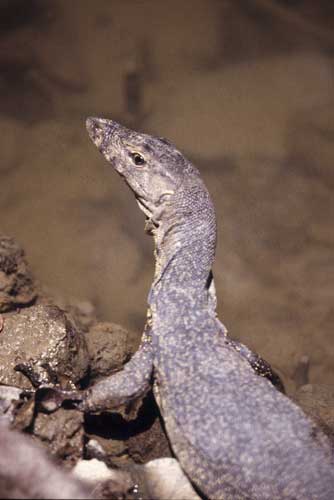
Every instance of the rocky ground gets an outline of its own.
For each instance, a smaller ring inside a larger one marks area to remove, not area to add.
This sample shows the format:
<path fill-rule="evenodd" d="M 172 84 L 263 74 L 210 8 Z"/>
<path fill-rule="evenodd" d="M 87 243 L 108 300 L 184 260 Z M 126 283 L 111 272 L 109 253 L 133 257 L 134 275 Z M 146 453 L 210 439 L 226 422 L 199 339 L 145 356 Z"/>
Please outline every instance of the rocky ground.
<path fill-rule="evenodd" d="M 76 475 L 91 478 L 92 488 L 96 492 L 97 485 L 101 483 L 101 472 L 104 479 L 102 497 L 113 498 L 135 498 L 133 491 L 138 481 L 145 490 L 150 487 L 150 479 L 145 486 L 145 475 L 154 477 L 166 468 L 173 470 L 173 462 L 155 462 L 154 458 L 171 457 L 171 451 L 159 418 L 158 410 L 151 393 L 131 408 L 120 408 L 118 412 L 100 415 L 85 415 L 74 408 L 60 408 L 47 413 L 40 400 L 38 388 L 48 385 L 65 389 L 84 388 L 120 369 L 136 350 L 137 345 L 136 336 L 116 324 L 97 321 L 93 307 L 86 302 L 65 302 L 44 293 L 34 281 L 23 250 L 10 238 L 0 235 L 0 353 L 0 414 L 2 447 L 9 440 L 5 432 L 11 433 L 9 427 L 30 435 L 32 439 L 39 442 L 53 459 L 65 469 L 74 469 Z M 14 447 L 19 449 L 31 446 L 27 441 L 20 441 L 19 435 L 13 433 Z M 10 468 L 10 463 L 0 462 L 0 488 L 6 477 L 5 468 Z M 132 466 L 132 475 L 128 472 L 116 472 Z M 10 498 L 15 498 L 18 489 L 10 492 Z M 141 470 L 137 464 L 150 463 Z M 105 464 L 112 468 L 114 476 L 110 470 Z"/>

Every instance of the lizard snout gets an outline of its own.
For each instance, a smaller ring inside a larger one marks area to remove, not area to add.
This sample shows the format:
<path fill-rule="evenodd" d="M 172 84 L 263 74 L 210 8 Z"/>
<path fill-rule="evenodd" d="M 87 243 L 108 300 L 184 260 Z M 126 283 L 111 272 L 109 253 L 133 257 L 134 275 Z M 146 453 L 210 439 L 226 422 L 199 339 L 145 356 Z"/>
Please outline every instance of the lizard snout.
<path fill-rule="evenodd" d="M 108 120 L 92 117 L 86 118 L 86 127 L 89 135 L 91 139 L 99 149 L 102 145 L 106 136 L 111 134 L 112 130 L 110 124 L 114 123 Z"/>
<path fill-rule="evenodd" d="M 86 128 L 91 138 L 94 140 L 98 134 L 102 132 L 105 127 L 104 127 L 101 119 L 93 117 L 88 117 L 86 120 Z"/>

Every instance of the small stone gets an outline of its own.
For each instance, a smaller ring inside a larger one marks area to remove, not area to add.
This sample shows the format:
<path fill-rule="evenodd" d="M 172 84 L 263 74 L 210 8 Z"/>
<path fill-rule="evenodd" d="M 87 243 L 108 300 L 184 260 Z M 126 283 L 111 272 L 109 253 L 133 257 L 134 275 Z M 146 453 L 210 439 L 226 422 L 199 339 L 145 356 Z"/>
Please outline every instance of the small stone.
<path fill-rule="evenodd" d="M 20 314 L 16 313 L 7 314 L 3 330 L 0 336 L 0 383 L 28 389 L 32 387 L 29 379 L 36 387 L 42 384 L 50 384 L 57 383 L 66 388 L 69 383 L 75 384 L 83 378 L 89 369 L 89 358 L 86 343 L 82 333 L 75 329 L 60 309 L 54 306 L 44 306 L 40 305 L 21 310 Z M 13 370 L 17 365 L 30 379 Z"/>
<path fill-rule="evenodd" d="M 91 381 L 95 381 L 110 374 L 119 369 L 130 359 L 136 348 L 134 336 L 124 328 L 116 324 L 107 322 L 101 322 L 93 326 L 85 336 L 90 357 L 91 371 Z"/>
<path fill-rule="evenodd" d="M 72 471 L 73 475 L 80 479 L 84 481 L 91 482 L 105 481 L 113 478 L 113 471 L 107 467 L 107 466 L 104 462 L 94 458 L 89 460 L 82 460 L 78 461 Z"/>
<path fill-rule="evenodd" d="M 80 460 L 73 469 L 72 473 L 76 478 L 89 484 L 94 488 L 92 492 L 92 498 L 99 498 L 104 499 L 116 498 L 132 500 L 143 498 L 141 495 L 137 495 L 137 486 L 134 482 L 132 477 L 130 471 L 108 468 L 106 464 L 103 462 L 94 458 L 89 460 Z"/>
<path fill-rule="evenodd" d="M 158 500 L 201 500 L 193 488 L 189 480 L 181 468 L 177 460 L 173 458 L 160 458 L 150 462 L 141 468 L 146 484 L 146 489 L 150 495 L 149 498 L 154 498 Z"/>

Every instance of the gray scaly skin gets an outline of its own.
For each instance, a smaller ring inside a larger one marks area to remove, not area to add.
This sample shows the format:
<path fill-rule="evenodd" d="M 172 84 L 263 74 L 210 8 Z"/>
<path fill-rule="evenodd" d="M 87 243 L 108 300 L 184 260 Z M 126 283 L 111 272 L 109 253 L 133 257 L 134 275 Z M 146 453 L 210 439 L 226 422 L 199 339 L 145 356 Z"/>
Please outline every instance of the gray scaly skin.
<path fill-rule="evenodd" d="M 211 271 L 216 246 L 216 221 L 212 202 L 196 168 L 166 140 L 132 131 L 110 120 L 89 118 L 86 123 L 89 135 L 100 151 L 130 187 L 147 218 L 146 229 L 154 236 L 156 264 L 155 276 L 148 298 L 149 310 L 147 323 L 140 348 L 122 371 L 100 382 L 77 397 L 84 411 L 100 411 L 113 408 L 145 393 L 153 381 L 155 393 L 174 452 L 187 475 L 207 497 L 215 499 L 334 499 L 334 473 L 330 446 L 326 438 L 296 405 L 275 388 L 266 378 L 257 376 L 251 361 L 261 360 L 244 346 L 232 342 L 216 315 L 214 290 Z"/>

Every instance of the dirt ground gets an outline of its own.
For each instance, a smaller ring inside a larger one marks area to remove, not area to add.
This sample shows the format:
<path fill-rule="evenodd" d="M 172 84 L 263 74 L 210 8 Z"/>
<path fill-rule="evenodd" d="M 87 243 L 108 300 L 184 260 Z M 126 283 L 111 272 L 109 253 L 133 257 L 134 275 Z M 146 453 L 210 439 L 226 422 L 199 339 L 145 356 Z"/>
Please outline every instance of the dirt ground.
<path fill-rule="evenodd" d="M 178 1 L 84 0 L 69 2 L 65 0 L 1 0 L 0 5 L 0 187 L 1 232 L 16 238 L 25 248 L 37 279 L 58 293 L 90 300 L 96 305 L 100 318 L 117 322 L 140 333 L 145 319 L 146 299 L 153 272 L 152 242 L 143 232 L 144 221 L 130 192 L 94 149 L 87 136 L 83 120 L 90 115 L 109 117 L 145 131 L 169 138 L 198 165 L 206 181 L 217 208 L 219 236 L 215 274 L 221 316 L 231 334 L 259 352 L 287 379 L 292 378 L 299 359 L 304 355 L 310 356 L 310 383 L 334 383 L 333 302 L 334 235 L 333 231 L 334 87 L 333 83 L 334 11 L 331 1 L 233 1 L 197 0 Z"/>

